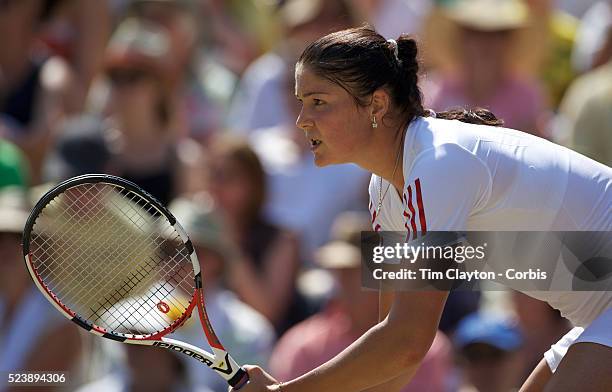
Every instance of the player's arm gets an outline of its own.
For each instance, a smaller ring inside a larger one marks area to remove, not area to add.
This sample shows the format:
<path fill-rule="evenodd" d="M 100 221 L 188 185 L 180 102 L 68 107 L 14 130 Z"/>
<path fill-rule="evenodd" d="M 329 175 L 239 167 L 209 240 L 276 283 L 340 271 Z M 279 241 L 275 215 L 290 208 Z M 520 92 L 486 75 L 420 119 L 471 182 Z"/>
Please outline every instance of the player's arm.
<path fill-rule="evenodd" d="M 422 189 L 423 213 L 426 224 L 430 231 L 464 229 L 467 225 L 467 219 L 475 208 L 486 200 L 490 187 L 491 178 L 485 165 L 467 151 L 456 145 L 448 144 L 432 148 L 423 152 L 416 158 L 411 173 L 411 177 L 405 182 L 412 184 L 419 178 L 419 185 Z M 407 369 L 404 373 L 392 380 L 381 384 L 364 392 L 386 392 L 399 391 L 403 387 L 408 384 L 414 375 L 414 369 Z M 384 310 L 384 300 L 381 300 L 381 310 Z"/>
<path fill-rule="evenodd" d="M 325 364 L 302 376 L 283 385 L 282 392 L 331 391 L 361 391 L 393 379 L 401 375 L 412 376 L 431 345 L 436 334 L 439 320 L 447 296 L 447 292 L 397 292 L 389 316 L 370 330 L 336 357 Z"/>
<path fill-rule="evenodd" d="M 521 387 L 520 392 L 538 392 L 543 391 L 546 385 L 553 375 L 545 359 L 542 359 L 535 368 Z"/>
<path fill-rule="evenodd" d="M 372 388 L 369 388 L 362 392 L 392 392 L 401 390 L 410 380 L 414 374 L 412 371 L 411 373 L 405 373 L 396 378 Z M 379 291 L 379 322 L 384 320 L 389 313 L 394 297 L 394 292 Z"/>

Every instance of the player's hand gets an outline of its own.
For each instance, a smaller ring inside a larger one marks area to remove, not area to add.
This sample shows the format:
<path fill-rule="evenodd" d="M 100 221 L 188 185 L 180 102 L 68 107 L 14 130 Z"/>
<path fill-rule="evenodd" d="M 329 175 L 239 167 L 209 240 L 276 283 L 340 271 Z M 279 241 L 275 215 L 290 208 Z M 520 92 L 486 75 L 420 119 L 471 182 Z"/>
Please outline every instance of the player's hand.
<path fill-rule="evenodd" d="M 261 368 L 256 366 L 247 365 L 243 367 L 247 372 L 249 376 L 249 380 L 248 383 L 238 390 L 230 387 L 229 392 L 277 392 L 281 391 L 279 382 Z"/>

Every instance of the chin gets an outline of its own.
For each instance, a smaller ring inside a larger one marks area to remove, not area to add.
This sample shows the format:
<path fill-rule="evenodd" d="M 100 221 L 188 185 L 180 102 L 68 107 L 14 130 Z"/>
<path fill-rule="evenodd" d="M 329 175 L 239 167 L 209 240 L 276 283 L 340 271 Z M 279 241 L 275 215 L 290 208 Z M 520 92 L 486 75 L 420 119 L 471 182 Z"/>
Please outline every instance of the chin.
<path fill-rule="evenodd" d="M 338 163 L 332 159 L 324 154 L 319 154 L 315 153 L 313 157 L 314 161 L 314 164 L 318 167 L 324 167 Z"/>
<path fill-rule="evenodd" d="M 318 158 L 315 155 L 314 159 L 314 162 L 317 167 L 324 167 L 330 165 L 331 163 L 324 159 Z"/>
<path fill-rule="evenodd" d="M 350 163 L 351 161 L 350 160 L 342 159 L 338 159 L 338 157 L 332 157 L 328 154 L 314 153 L 313 157 L 315 165 L 318 167 L 324 167 L 328 166 L 335 165 Z"/>

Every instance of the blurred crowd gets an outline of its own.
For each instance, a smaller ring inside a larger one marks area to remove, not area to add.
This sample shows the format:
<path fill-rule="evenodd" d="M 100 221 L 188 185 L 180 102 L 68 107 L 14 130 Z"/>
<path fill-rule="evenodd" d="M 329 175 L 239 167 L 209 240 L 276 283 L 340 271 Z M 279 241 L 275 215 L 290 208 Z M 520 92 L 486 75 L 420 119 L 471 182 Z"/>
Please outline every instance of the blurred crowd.
<path fill-rule="evenodd" d="M 504 119 L 506 125 L 563 144 L 605 164 L 612 165 L 612 0 L 0 0 L 0 347 L 0 371 L 37 370 L 69 370 L 71 384 L 61 390 L 96 391 L 226 391 L 223 381 L 198 363 L 166 351 L 123 345 L 93 337 L 65 320 L 35 291 L 20 254 L 21 231 L 32 203 L 56 182 L 84 173 L 110 173 L 135 182 L 171 208 L 189 232 L 204 266 L 209 314 L 221 340 L 238 362 L 262 365 L 280 380 L 288 380 L 330 359 L 378 321 L 378 293 L 360 290 L 360 231 L 369 229 L 367 190 L 369 174 L 350 164 L 316 169 L 306 140 L 294 124 L 299 108 L 293 93 L 293 63 L 307 44 L 326 33 L 368 22 L 389 39 L 405 32 L 418 37 L 422 69 L 421 86 L 427 107 L 438 111 L 454 107 L 485 107 Z M 570 328 L 566 321 L 545 304 L 517 293 L 495 291 L 452 295 L 444 314 L 438 335 L 414 380 L 403 391 L 511 391 L 521 384 L 546 349 Z M 191 319 L 180 331 L 178 339 L 207 347 L 198 323 Z M 0 382 L 0 391 L 10 389 Z"/>

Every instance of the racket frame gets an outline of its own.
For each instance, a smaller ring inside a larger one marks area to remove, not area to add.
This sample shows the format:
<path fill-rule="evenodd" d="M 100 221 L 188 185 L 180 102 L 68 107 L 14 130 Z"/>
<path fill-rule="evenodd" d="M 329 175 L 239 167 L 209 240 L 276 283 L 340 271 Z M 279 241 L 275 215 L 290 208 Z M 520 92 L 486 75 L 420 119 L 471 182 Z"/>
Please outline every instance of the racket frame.
<path fill-rule="evenodd" d="M 39 290 L 50 303 L 66 317 L 82 328 L 98 336 L 124 343 L 157 347 L 182 353 L 208 366 L 237 390 L 248 382 L 248 375 L 245 370 L 241 368 L 225 349 L 214 332 L 205 308 L 204 293 L 202 283 L 200 264 L 193 246 L 186 232 L 173 215 L 158 201 L 150 194 L 131 182 L 119 177 L 106 174 L 86 174 L 62 182 L 44 194 L 36 204 L 28 217 L 23 233 L 22 247 L 25 263 L 32 279 Z M 68 189 L 85 184 L 108 184 L 137 194 L 153 206 L 158 212 L 164 216 L 179 235 L 189 253 L 194 271 L 195 283 L 195 289 L 190 303 L 183 314 L 169 326 L 163 330 L 150 335 L 140 336 L 123 336 L 93 324 L 82 318 L 60 301 L 58 297 L 49 290 L 36 272 L 36 268 L 33 264 L 30 250 L 31 234 L 33 228 L 40 213 L 54 198 L 62 194 Z M 207 340 L 212 349 L 212 354 L 193 345 L 165 337 L 177 329 L 189 318 L 196 307 Z"/>

